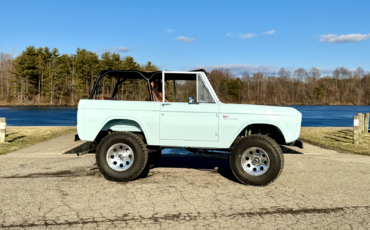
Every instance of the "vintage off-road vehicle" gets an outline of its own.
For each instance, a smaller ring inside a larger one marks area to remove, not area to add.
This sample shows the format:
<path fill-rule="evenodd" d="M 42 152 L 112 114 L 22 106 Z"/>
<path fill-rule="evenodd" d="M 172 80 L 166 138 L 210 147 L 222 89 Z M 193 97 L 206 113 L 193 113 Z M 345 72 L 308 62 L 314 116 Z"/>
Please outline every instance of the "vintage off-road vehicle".
<path fill-rule="evenodd" d="M 161 152 L 157 150 L 165 148 L 181 148 L 210 157 L 219 157 L 229 159 L 232 171 L 238 180 L 245 184 L 261 186 L 267 185 L 276 179 L 283 170 L 284 158 L 280 145 L 288 144 L 303 147 L 301 142 L 297 141 L 300 134 L 302 114 L 294 108 L 285 107 L 253 105 L 243 104 L 225 104 L 220 101 L 212 87 L 204 70 L 197 70 L 186 72 L 163 71 L 149 72 L 118 70 L 105 70 L 100 73 L 96 80 L 89 99 L 80 100 L 78 107 L 77 123 L 78 139 L 97 143 L 96 161 L 100 172 L 108 179 L 119 181 L 129 181 L 136 178 L 151 164 L 159 159 Z M 127 80 L 132 81 L 141 81 L 147 90 L 145 96 L 147 101 L 123 101 L 118 98 L 124 95 L 122 84 Z M 107 76 L 114 80 L 115 86 L 110 97 L 101 96 L 100 81 Z"/>

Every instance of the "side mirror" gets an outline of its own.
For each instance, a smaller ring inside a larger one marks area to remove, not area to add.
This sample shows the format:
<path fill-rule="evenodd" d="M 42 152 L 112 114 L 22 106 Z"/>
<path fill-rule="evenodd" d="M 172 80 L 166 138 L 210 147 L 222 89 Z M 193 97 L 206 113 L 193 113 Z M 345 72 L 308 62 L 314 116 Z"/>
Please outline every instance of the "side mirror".
<path fill-rule="evenodd" d="M 195 104 L 195 102 L 194 97 L 190 96 L 189 99 L 189 104 Z"/>

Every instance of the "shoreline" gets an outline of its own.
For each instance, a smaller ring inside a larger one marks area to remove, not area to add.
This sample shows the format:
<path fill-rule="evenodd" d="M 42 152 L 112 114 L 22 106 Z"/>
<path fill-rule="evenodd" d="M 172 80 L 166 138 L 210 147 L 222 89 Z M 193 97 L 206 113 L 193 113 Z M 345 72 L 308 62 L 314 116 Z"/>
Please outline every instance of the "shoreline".
<path fill-rule="evenodd" d="M 296 104 L 282 104 L 278 105 L 262 104 L 243 104 L 246 105 L 252 105 L 271 106 L 287 106 L 285 107 L 294 106 L 370 106 L 370 105 L 362 105 L 344 104 L 338 104 L 326 105 L 322 105 Z M 3 107 L 62 107 L 73 107 L 77 108 L 79 106 L 77 105 L 12 105 L 0 104 L 0 108 Z"/>

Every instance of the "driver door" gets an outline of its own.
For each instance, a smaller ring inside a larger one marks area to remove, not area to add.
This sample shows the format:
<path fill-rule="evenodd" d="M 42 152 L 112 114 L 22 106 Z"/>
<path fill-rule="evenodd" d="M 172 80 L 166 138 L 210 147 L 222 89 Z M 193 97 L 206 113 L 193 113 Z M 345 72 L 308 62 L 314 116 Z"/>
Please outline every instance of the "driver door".
<path fill-rule="evenodd" d="M 201 73 L 196 73 L 182 72 L 181 74 L 177 73 L 167 73 L 163 72 L 163 80 L 164 84 L 162 87 L 165 97 L 169 102 L 161 102 L 160 123 L 160 139 L 161 145 L 171 145 L 171 143 L 182 144 L 189 147 L 196 146 L 201 146 L 205 142 L 212 142 L 210 146 L 216 147 L 218 142 L 218 116 L 219 106 L 212 97 L 207 88 Z M 189 103 L 189 97 L 194 97 L 194 103 Z"/>

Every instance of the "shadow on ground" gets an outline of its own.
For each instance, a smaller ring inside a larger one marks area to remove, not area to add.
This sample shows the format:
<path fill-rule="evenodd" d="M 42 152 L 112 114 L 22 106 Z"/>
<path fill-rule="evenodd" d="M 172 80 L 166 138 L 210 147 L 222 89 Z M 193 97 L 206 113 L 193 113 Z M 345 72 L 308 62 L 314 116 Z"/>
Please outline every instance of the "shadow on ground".
<path fill-rule="evenodd" d="M 234 182 L 240 183 L 235 177 L 230 167 L 229 160 L 225 159 L 208 158 L 198 155 L 194 154 L 182 155 L 166 154 L 162 154 L 162 155 L 156 167 L 173 168 L 188 168 L 195 169 L 203 171 L 209 171 L 213 172 L 218 173 L 222 176 Z"/>

